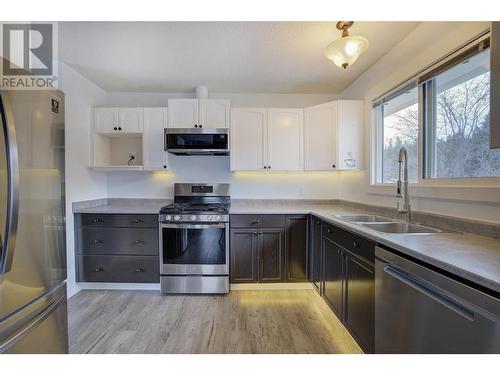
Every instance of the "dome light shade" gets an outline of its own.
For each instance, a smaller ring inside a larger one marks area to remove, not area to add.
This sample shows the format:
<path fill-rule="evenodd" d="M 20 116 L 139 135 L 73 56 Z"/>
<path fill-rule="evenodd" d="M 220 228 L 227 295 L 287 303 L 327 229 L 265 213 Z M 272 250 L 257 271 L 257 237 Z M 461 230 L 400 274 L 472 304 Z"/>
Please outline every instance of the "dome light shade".
<path fill-rule="evenodd" d="M 343 23 L 341 28 L 337 24 L 337 28 L 343 30 L 342 37 L 339 39 L 334 41 L 325 48 L 325 56 L 332 61 L 338 66 L 344 69 L 353 64 L 363 52 L 367 49 L 369 44 L 367 39 L 361 36 L 349 36 L 347 29 L 351 25 L 347 26 Z"/>

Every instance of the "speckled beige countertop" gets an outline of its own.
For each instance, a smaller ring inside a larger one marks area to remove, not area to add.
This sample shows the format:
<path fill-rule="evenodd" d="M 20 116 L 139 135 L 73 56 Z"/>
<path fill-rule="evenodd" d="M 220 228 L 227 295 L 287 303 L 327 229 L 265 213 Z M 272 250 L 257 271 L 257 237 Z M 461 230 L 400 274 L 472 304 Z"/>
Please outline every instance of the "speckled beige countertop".
<path fill-rule="evenodd" d="M 325 221 L 356 233 L 374 241 L 444 270 L 497 292 L 500 292 L 500 241 L 486 237 L 463 233 L 407 234 L 384 234 L 362 226 L 344 221 L 335 217 L 337 215 L 366 213 L 370 211 L 346 207 L 339 204 L 293 201 L 232 200 L 230 214 L 312 214 Z M 160 207 L 171 202 L 167 200 L 147 200 L 121 200 L 102 202 L 86 208 L 74 207 L 74 213 L 119 213 L 146 214 L 157 213 Z"/>

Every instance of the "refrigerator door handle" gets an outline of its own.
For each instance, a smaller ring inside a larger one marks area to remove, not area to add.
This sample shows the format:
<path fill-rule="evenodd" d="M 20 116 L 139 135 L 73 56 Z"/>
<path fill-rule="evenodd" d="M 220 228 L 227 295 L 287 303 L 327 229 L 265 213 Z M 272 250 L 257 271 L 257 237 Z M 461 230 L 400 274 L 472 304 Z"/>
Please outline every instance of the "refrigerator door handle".
<path fill-rule="evenodd" d="M 0 353 L 4 352 L 29 333 L 36 327 L 46 319 L 51 313 L 59 307 L 60 303 L 65 301 L 67 295 L 63 294 L 53 301 L 45 308 L 29 321 L 26 325 L 19 327 L 15 333 L 14 333 L 4 341 L 0 341 Z"/>
<path fill-rule="evenodd" d="M 8 194 L 6 225 L 5 235 L 2 252 L 0 254 L 0 275 L 9 272 L 11 268 L 15 249 L 15 242 L 17 230 L 19 207 L 19 164 L 18 151 L 13 113 L 10 104 L 8 96 L 3 93 L 0 97 L 0 118 L 5 138 L 7 162 Z"/>

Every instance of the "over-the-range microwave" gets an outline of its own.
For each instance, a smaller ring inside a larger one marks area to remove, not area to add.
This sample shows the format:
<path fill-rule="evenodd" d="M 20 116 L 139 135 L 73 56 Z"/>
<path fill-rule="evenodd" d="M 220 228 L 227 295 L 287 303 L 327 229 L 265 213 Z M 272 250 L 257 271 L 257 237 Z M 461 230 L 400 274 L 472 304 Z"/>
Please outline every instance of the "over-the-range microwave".
<path fill-rule="evenodd" d="M 180 155 L 229 155 L 229 129 L 219 128 L 208 128 L 204 129 L 196 128 L 167 128 L 164 130 L 165 140 L 165 150 L 173 154 Z"/>

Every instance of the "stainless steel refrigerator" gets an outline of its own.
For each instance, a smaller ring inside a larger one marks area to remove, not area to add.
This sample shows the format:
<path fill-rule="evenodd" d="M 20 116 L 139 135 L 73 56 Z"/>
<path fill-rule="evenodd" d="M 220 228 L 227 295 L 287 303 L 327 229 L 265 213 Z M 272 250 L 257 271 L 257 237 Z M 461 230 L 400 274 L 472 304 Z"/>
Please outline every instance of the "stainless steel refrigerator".
<path fill-rule="evenodd" d="M 66 291 L 65 198 L 64 155 L 64 93 L 57 91 L 6 91 L 0 91 L 0 293 L 0 353 L 68 353 Z"/>

